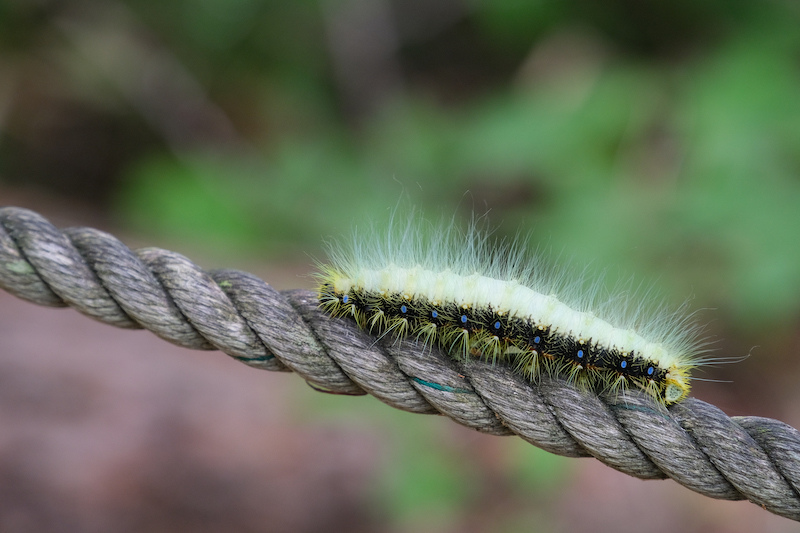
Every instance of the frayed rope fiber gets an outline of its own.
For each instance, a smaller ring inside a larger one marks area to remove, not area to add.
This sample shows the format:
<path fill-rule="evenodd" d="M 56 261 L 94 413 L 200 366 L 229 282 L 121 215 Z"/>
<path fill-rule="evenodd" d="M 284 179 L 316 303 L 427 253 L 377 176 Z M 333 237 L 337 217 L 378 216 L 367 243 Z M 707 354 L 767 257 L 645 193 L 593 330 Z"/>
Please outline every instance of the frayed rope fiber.
<path fill-rule="evenodd" d="M 577 387 L 560 377 L 544 377 L 534 384 L 501 365 L 474 359 L 461 362 L 410 341 L 377 342 L 349 320 L 332 318 L 318 309 L 317 294 L 305 290 L 277 291 L 251 274 L 234 270 L 205 271 L 180 254 L 152 247 L 132 251 L 113 236 L 91 228 L 58 229 L 37 213 L 17 207 L 0 208 L 0 287 L 22 299 L 46 306 L 69 306 L 93 318 L 118 327 L 147 329 L 171 343 L 194 349 L 219 350 L 248 365 L 267 370 L 296 372 L 314 388 L 329 393 L 356 395 L 368 393 L 394 407 L 410 412 L 445 415 L 461 424 L 492 435 L 516 435 L 549 452 L 570 457 L 592 456 L 621 472 L 643 479 L 670 479 L 711 498 L 734 500 L 746 499 L 778 515 L 800 522 L 800 432 L 782 422 L 762 417 L 729 417 L 710 404 L 691 398 L 664 409 L 649 396 L 633 390 L 611 398 Z"/>

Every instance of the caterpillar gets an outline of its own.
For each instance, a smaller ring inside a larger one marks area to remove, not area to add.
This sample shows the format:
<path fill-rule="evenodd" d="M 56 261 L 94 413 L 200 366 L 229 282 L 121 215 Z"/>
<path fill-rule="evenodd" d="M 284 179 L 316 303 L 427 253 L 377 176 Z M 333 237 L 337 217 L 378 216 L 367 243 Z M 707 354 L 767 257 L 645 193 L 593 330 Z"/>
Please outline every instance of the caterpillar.
<path fill-rule="evenodd" d="M 669 313 L 664 305 L 651 308 L 636 301 L 637 291 L 622 291 L 607 297 L 596 283 L 588 288 L 583 276 L 574 277 L 547 266 L 517 242 L 491 242 L 490 233 L 473 221 L 465 231 L 450 223 L 441 229 L 411 218 L 404 224 L 398 224 L 393 217 L 387 231 L 356 232 L 352 240 L 329 245 L 330 263 L 320 263 L 317 278 L 320 307 L 334 317 L 349 317 L 361 328 L 377 336 L 412 337 L 428 345 L 436 345 L 456 358 L 483 357 L 494 362 L 501 361 L 535 381 L 542 373 L 559 374 L 579 384 L 612 393 L 638 387 L 666 406 L 686 399 L 690 389 L 690 371 L 703 362 L 697 328 L 682 308 Z"/>

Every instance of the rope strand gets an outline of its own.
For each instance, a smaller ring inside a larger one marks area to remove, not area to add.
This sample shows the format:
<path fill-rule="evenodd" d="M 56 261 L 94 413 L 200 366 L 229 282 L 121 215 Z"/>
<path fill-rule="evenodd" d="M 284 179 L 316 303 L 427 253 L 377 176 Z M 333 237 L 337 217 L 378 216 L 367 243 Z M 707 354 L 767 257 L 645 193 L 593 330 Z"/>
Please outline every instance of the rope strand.
<path fill-rule="evenodd" d="M 204 271 L 182 255 L 153 247 L 132 251 L 112 235 L 90 228 L 71 228 L 60 231 L 41 216 L 24 208 L 0 207 L 0 286 L 15 296 L 41 305 L 73 307 L 85 315 L 118 327 L 147 329 L 171 343 L 194 349 L 217 349 L 246 364 L 266 370 L 295 372 L 319 391 L 341 394 L 370 394 L 396 408 L 417 413 L 442 414 L 463 425 L 494 435 L 515 435 L 549 452 L 570 457 L 592 456 L 621 472 L 643 479 L 670 478 L 698 493 L 714 498 L 733 500 L 747 499 L 777 514 L 800 522 L 800 432 L 779 421 L 758 417 L 729 417 L 713 405 L 691 398 L 665 409 L 646 395 L 633 390 L 614 398 L 579 388 L 557 376 L 545 377 L 533 384 L 505 367 L 475 359 L 459 362 L 442 353 L 409 341 L 380 343 L 347 320 L 332 318 L 319 310 L 315 293 L 299 290 L 279 292 L 251 274 L 234 270 Z"/>

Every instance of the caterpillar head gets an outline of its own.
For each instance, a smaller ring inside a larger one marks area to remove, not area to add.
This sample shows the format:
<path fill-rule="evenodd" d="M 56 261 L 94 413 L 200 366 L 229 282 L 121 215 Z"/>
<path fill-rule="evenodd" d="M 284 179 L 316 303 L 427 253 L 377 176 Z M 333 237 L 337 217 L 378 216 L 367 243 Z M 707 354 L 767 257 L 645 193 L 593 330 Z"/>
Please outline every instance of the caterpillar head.
<path fill-rule="evenodd" d="M 687 370 L 679 368 L 672 368 L 667 372 L 666 381 L 666 385 L 664 391 L 664 400 L 667 405 L 679 402 L 687 397 L 689 393 L 690 387 L 688 382 L 689 378 Z"/>

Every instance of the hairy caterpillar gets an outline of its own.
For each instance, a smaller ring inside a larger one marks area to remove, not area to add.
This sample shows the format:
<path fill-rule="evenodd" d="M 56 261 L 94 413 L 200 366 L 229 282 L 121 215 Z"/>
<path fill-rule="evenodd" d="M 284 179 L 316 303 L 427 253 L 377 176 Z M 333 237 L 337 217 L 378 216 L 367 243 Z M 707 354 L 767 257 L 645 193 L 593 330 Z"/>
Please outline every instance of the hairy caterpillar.
<path fill-rule="evenodd" d="M 318 277 L 320 306 L 333 316 L 353 318 L 360 327 L 376 335 L 411 336 L 429 345 L 436 344 L 455 357 L 479 356 L 494 361 L 504 361 L 533 380 L 543 372 L 558 373 L 595 389 L 615 392 L 636 386 L 666 405 L 683 400 L 689 393 L 690 370 L 702 363 L 696 328 L 682 312 L 665 312 L 663 307 L 648 313 L 627 291 L 610 298 L 601 298 L 599 288 L 585 290 L 585 283 L 546 267 L 518 244 L 500 243 L 493 247 L 489 241 L 489 232 L 478 229 L 474 222 L 465 232 L 453 225 L 425 232 L 425 224 L 411 221 L 406 224 L 391 223 L 388 232 L 371 231 L 368 235 L 356 235 L 351 242 L 330 246 L 330 264 L 320 266 Z"/>

